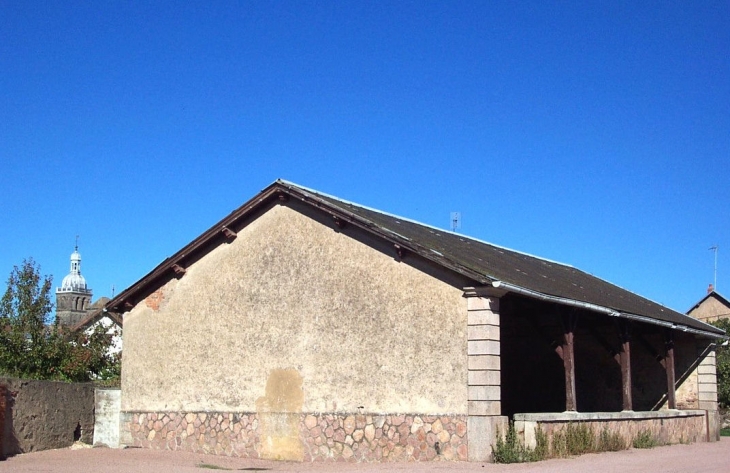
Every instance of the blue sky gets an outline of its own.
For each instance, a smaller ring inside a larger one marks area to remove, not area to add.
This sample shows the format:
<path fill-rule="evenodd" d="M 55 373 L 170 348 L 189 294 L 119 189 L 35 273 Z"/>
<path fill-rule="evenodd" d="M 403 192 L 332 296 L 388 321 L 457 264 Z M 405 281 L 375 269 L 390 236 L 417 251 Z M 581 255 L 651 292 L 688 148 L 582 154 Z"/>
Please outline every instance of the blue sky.
<path fill-rule="evenodd" d="M 730 2 L 413 2 L 405 1 L 221 2 L 33 2 L 0 0 L 0 276 L 5 280 L 13 266 L 32 256 L 58 285 L 68 269 L 76 234 L 83 260 L 81 269 L 96 297 L 118 293 L 278 177 L 355 202 L 448 229 L 451 211 L 462 213 L 462 234 L 572 265 L 683 312 L 701 298 L 713 277 L 713 245 L 718 245 L 718 291 L 730 295 Z"/>

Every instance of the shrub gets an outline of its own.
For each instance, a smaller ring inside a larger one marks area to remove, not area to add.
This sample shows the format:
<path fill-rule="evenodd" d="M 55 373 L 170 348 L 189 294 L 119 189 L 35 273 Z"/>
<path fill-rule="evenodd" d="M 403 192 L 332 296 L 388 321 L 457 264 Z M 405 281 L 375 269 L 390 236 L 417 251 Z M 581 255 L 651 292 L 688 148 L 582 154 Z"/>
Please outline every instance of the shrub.
<path fill-rule="evenodd" d="M 568 423 L 562 430 L 558 431 L 553 434 L 552 451 L 552 456 L 565 457 L 575 455 L 579 455 L 596 451 L 596 438 L 592 428 L 586 424 L 580 423 L 581 424 Z"/>
<path fill-rule="evenodd" d="M 605 426 L 598 438 L 597 447 L 597 451 L 616 451 L 625 450 L 627 447 L 625 440 L 618 432 L 610 432 Z"/>
<path fill-rule="evenodd" d="M 542 460 L 547 451 L 547 437 L 539 427 L 536 433 L 537 443 L 537 448 L 533 449 L 526 447 L 518 437 L 514 427 L 514 423 L 510 422 L 504 440 L 498 429 L 496 445 L 493 448 L 493 459 L 495 463 L 511 463 L 530 462 Z"/>
<path fill-rule="evenodd" d="M 649 430 L 641 430 L 636 436 L 633 441 L 633 447 L 639 449 L 646 449 L 653 448 L 659 444 Z"/>

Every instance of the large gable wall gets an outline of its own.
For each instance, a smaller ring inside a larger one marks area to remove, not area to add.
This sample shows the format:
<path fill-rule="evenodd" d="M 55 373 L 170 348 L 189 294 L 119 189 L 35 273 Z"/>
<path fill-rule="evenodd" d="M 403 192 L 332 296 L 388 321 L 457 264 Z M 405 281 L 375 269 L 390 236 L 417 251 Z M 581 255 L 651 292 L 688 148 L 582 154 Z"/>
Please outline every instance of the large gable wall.
<path fill-rule="evenodd" d="M 466 303 L 461 290 L 348 236 L 357 230 L 349 226 L 339 233 L 325 218 L 278 204 L 238 231 L 237 239 L 216 248 L 188 268 L 182 279 L 172 280 L 124 316 L 123 411 L 190 411 L 247 412 L 278 410 L 293 412 L 373 412 L 378 413 L 467 414 L 466 351 Z"/>

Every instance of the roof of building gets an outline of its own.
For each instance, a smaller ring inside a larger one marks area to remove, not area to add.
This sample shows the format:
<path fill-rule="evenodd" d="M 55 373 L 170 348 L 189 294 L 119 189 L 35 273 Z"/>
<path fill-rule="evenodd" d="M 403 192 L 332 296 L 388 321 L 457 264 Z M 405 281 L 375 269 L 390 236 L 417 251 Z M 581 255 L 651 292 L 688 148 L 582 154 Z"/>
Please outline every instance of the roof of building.
<path fill-rule="evenodd" d="M 277 180 L 252 199 L 237 209 L 146 275 L 107 304 L 108 310 L 122 312 L 130 308 L 172 276 L 184 274 L 184 268 L 219 244 L 235 236 L 234 229 L 255 217 L 258 210 L 277 200 L 296 199 L 331 214 L 338 224 L 352 224 L 392 243 L 402 252 L 411 252 L 473 280 L 476 284 L 492 286 L 559 303 L 578 306 L 615 316 L 629 318 L 714 337 L 723 337 L 723 331 L 647 299 L 573 267 L 519 252 L 352 203 L 282 180 Z"/>
<path fill-rule="evenodd" d="M 687 309 L 687 314 L 689 314 L 699 307 L 701 304 L 711 297 L 716 299 L 724 305 L 730 308 L 730 301 L 715 290 L 710 291 L 701 299 L 688 310 Z"/>
<path fill-rule="evenodd" d="M 92 326 L 105 317 L 109 319 L 113 323 L 119 327 L 123 327 L 123 319 L 119 314 L 108 311 L 101 307 L 100 307 L 90 311 L 70 329 L 72 332 L 76 332 L 80 330 L 84 330 Z"/>

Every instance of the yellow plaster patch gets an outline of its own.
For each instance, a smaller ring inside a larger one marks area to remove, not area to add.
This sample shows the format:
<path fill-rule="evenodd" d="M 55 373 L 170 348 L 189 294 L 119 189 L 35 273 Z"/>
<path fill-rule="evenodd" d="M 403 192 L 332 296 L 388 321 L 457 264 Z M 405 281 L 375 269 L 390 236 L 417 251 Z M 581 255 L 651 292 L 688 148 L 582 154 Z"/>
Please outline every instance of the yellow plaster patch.
<path fill-rule="evenodd" d="M 304 451 L 302 443 L 299 437 L 299 420 L 304 400 L 304 393 L 302 389 L 303 379 L 299 372 L 294 369 L 273 369 L 270 373 L 266 385 L 265 396 L 256 399 L 256 406 L 261 424 L 261 449 L 260 454 L 262 458 L 279 460 L 302 461 Z"/>

